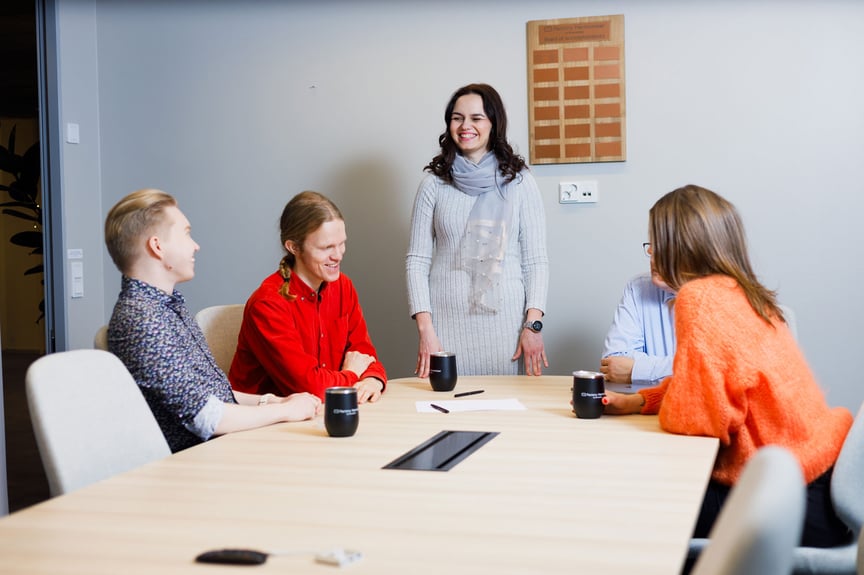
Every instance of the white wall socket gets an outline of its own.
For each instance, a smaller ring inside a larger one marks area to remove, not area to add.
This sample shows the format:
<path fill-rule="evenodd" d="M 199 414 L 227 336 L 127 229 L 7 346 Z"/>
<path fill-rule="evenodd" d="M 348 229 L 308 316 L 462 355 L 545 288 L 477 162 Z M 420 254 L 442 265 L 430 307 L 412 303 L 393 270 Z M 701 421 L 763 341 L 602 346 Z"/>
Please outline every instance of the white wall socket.
<path fill-rule="evenodd" d="M 598 183 L 595 179 L 585 181 L 572 181 L 559 183 L 559 203 L 594 203 L 598 202 Z"/>

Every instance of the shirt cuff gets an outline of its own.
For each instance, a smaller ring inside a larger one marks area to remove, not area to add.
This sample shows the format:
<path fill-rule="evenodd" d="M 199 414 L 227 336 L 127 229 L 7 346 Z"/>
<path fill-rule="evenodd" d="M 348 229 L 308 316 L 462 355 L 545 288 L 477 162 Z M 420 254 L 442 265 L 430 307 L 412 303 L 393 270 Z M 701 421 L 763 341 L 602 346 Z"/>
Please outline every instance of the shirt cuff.
<path fill-rule="evenodd" d="M 212 437 L 218 424 L 221 420 L 224 412 L 225 407 L 224 402 L 215 396 L 211 395 L 204 406 L 196 415 L 191 424 L 186 426 L 188 430 L 203 440 L 207 440 Z"/>

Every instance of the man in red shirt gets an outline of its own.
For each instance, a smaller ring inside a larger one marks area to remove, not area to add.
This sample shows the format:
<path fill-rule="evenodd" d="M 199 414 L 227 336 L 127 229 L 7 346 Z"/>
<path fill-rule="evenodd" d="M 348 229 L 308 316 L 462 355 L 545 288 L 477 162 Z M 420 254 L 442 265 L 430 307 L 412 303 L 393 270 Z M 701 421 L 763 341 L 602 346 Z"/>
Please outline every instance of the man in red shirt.
<path fill-rule="evenodd" d="M 350 279 L 339 270 L 345 251 L 346 234 L 344 221 L 337 207 L 327 198 L 315 192 L 301 192 L 287 204 L 281 218 L 281 241 L 287 253 L 280 263 L 280 270 L 267 277 L 247 301 L 236 352 L 229 375 L 233 388 L 244 392 L 284 394 L 305 391 L 323 398 L 326 387 L 355 386 L 358 392 L 358 403 L 380 399 L 386 383 L 386 374 L 369 336 L 356 291 Z"/>

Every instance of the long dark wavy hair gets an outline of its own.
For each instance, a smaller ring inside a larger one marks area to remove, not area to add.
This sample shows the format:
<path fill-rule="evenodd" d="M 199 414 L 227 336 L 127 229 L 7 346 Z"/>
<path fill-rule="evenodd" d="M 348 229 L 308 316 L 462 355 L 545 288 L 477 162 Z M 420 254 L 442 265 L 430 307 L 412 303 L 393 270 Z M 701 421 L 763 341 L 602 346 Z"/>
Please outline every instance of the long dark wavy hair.
<path fill-rule="evenodd" d="M 649 212 L 649 231 L 653 253 L 653 267 L 662 280 L 675 292 L 689 280 L 719 274 L 734 278 L 743 290 L 750 304 L 757 314 L 770 324 L 772 318 L 785 319 L 776 299 L 776 293 L 766 288 L 758 281 L 750 263 L 743 224 L 735 206 L 711 190 L 693 185 L 687 185 L 666 194 L 656 202 Z"/>
<path fill-rule="evenodd" d="M 492 126 L 489 138 L 489 145 L 498 160 L 500 173 L 506 183 L 512 182 L 526 165 L 524 158 L 514 152 L 507 140 L 507 116 L 501 97 L 493 87 L 487 84 L 477 83 L 460 87 L 452 96 L 446 108 L 444 116 L 445 130 L 439 137 L 441 152 L 423 169 L 432 173 L 448 183 L 453 184 L 451 169 L 455 158 L 459 150 L 450 133 L 450 121 L 456 101 L 461 97 L 470 94 L 479 95 L 483 102 L 484 111 Z"/>

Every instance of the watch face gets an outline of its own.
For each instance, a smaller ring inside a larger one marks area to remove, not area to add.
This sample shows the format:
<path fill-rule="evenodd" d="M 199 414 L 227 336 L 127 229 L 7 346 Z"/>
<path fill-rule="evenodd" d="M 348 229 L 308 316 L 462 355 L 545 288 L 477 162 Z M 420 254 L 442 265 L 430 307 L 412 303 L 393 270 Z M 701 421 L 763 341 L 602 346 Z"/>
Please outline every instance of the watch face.
<path fill-rule="evenodd" d="M 539 332 L 542 328 L 543 326 L 542 322 L 538 321 L 534 321 L 533 324 L 532 329 Z"/>

